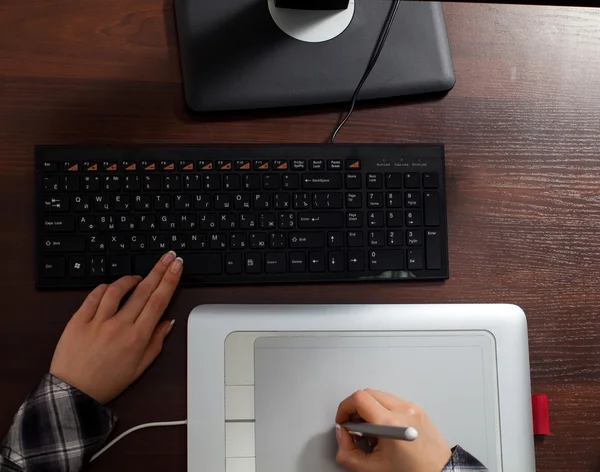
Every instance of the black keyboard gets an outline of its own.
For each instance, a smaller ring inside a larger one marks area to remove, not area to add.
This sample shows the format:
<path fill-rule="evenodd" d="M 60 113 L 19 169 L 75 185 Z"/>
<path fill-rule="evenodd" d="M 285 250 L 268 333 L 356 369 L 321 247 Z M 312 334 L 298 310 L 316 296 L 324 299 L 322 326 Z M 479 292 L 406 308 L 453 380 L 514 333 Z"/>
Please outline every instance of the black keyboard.
<path fill-rule="evenodd" d="M 39 288 L 91 287 L 130 274 L 146 275 L 163 253 L 172 249 L 184 259 L 183 284 L 214 284 L 435 279 L 448 279 L 444 149 L 441 145 L 268 145 L 260 146 L 202 146 L 119 148 L 40 146 L 35 149 L 36 223 L 36 283 Z"/>

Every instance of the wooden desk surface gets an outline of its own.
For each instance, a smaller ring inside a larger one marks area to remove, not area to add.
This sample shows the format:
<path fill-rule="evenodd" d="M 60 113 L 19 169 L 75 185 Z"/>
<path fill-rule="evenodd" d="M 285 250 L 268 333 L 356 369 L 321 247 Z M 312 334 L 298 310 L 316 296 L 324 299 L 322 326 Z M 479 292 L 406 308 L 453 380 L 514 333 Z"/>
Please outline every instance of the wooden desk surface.
<path fill-rule="evenodd" d="M 408 104 L 393 101 L 377 106 L 361 106 L 338 138 L 340 142 L 444 142 L 447 146 L 448 202 L 451 279 L 445 283 L 345 285 L 181 289 L 168 312 L 179 321 L 157 363 L 111 407 L 120 415 L 119 431 L 147 421 L 185 419 L 186 415 L 186 316 L 196 304 L 230 302 L 232 292 L 240 303 L 335 303 L 508 302 L 518 304 L 528 313 L 533 390 L 550 396 L 552 435 L 536 445 L 538 471 L 600 471 L 600 101 L 600 11 L 549 7 L 448 4 L 444 5 L 457 75 L 457 87 L 443 100 Z M 18 405 L 47 369 L 55 345 L 66 322 L 86 295 L 81 292 L 37 293 L 33 286 L 33 146 L 38 143 L 126 143 L 325 142 L 345 107 L 326 107 L 292 112 L 235 114 L 194 121 L 185 112 L 171 0 L 3 0 L 0 4 L 0 247 L 3 251 L 0 278 L 1 317 L 0 322 L 0 437 L 4 434 Z M 186 430 L 182 428 L 140 431 L 115 447 L 94 465 L 93 470 L 186 471 Z"/>

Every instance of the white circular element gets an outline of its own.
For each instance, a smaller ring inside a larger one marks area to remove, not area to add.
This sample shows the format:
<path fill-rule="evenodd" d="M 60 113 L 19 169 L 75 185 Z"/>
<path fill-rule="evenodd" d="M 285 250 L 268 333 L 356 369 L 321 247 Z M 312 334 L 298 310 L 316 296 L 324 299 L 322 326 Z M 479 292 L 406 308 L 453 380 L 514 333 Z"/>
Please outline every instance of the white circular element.
<path fill-rule="evenodd" d="M 350 0 L 348 8 L 344 10 L 302 10 L 279 8 L 275 6 L 275 0 L 268 0 L 269 11 L 273 19 L 280 29 L 290 36 L 298 40 L 311 43 L 316 43 L 328 41 L 335 38 L 344 32 L 352 21 L 355 10 L 355 0 Z"/>

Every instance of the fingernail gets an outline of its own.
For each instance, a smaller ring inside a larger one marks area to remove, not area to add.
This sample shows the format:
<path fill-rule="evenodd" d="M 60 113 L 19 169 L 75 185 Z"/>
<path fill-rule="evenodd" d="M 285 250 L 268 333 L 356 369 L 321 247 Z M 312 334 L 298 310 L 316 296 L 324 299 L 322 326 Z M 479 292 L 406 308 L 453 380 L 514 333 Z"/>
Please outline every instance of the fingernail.
<path fill-rule="evenodd" d="M 336 439 L 338 443 L 339 445 L 341 441 L 341 427 L 338 425 L 336 425 Z"/>
<path fill-rule="evenodd" d="M 143 277 L 139 275 L 135 275 L 134 277 L 139 281 L 140 281 L 144 278 Z"/>
<path fill-rule="evenodd" d="M 164 337 L 165 335 L 165 337 L 169 335 L 173 328 L 175 323 L 175 322 L 174 318 L 170 323 L 166 330 Z"/>
<path fill-rule="evenodd" d="M 183 267 L 183 260 L 181 257 L 177 257 L 171 266 L 170 271 L 174 274 L 179 274 L 181 271 Z"/>
<path fill-rule="evenodd" d="M 175 259 L 177 257 L 175 252 L 174 251 L 170 251 L 164 255 L 161 260 L 162 263 L 167 266 L 171 264 Z"/>

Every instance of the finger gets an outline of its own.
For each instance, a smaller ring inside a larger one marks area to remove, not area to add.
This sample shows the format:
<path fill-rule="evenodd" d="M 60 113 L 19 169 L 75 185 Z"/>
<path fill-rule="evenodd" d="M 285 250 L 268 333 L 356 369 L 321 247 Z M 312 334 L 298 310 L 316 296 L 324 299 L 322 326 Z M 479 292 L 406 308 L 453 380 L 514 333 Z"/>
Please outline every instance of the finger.
<path fill-rule="evenodd" d="M 367 454 L 359 449 L 356 445 L 350 434 L 343 428 L 336 427 L 336 437 L 338 444 L 338 450 L 336 456 L 336 462 L 341 466 L 346 468 L 353 472 L 358 472 L 364 469 L 365 464 L 364 464 L 367 459 Z"/>
<path fill-rule="evenodd" d="M 103 296 L 94 319 L 100 321 L 104 321 L 115 315 L 123 298 L 135 287 L 140 283 L 142 277 L 136 276 L 124 276 L 108 286 Z"/>
<path fill-rule="evenodd" d="M 73 315 L 73 319 L 78 319 L 87 322 L 91 321 L 94 317 L 100 304 L 103 297 L 108 287 L 108 284 L 102 284 L 95 288 L 86 298 L 82 304 L 77 312 Z"/>
<path fill-rule="evenodd" d="M 133 293 L 123 307 L 119 316 L 121 316 L 131 322 L 136 320 L 144 308 L 150 298 L 159 285 L 172 262 L 176 259 L 176 252 L 170 251 L 164 254 L 144 280 L 138 285 Z"/>
<path fill-rule="evenodd" d="M 371 423 L 386 424 L 384 421 L 390 416 L 390 412 L 385 408 L 372 396 L 361 389 L 343 401 L 339 405 L 336 417 L 336 423 L 341 424 L 349 420 L 352 414 L 357 414 L 365 421 Z"/>
<path fill-rule="evenodd" d="M 155 328 L 167 307 L 179 283 L 183 269 L 183 260 L 179 257 L 174 260 L 163 277 L 159 285 L 146 304 L 136 322 L 149 337 Z"/>
<path fill-rule="evenodd" d="M 146 369 L 150 366 L 162 351 L 163 343 L 165 339 L 171 331 L 176 320 L 162 322 L 156 327 L 144 352 L 137 369 L 136 376 L 137 377 L 141 376 Z"/>
<path fill-rule="evenodd" d="M 390 410 L 404 409 L 412 405 L 407 401 L 386 392 L 381 391 L 372 389 L 366 389 L 364 391 L 373 397 L 382 405 L 387 409 Z"/>

